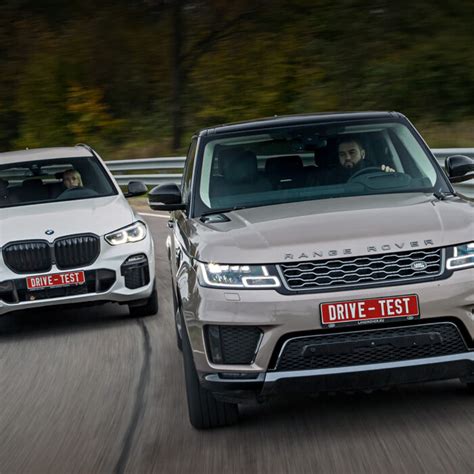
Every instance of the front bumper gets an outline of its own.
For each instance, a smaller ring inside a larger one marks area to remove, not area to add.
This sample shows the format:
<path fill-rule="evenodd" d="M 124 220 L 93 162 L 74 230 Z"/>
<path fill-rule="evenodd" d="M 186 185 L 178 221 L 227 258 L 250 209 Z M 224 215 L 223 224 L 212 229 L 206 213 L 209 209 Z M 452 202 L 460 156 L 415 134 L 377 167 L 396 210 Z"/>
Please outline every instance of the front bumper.
<path fill-rule="evenodd" d="M 189 286 L 186 292 L 181 289 L 184 317 L 193 353 L 196 368 L 204 385 L 222 387 L 219 391 L 245 390 L 252 385 L 251 392 L 260 394 L 275 391 L 286 391 L 292 387 L 308 386 L 313 391 L 338 389 L 370 388 L 398 383 L 472 377 L 474 373 L 473 366 L 474 332 L 474 268 L 455 272 L 448 278 L 443 280 L 382 288 L 370 288 L 354 291 L 344 291 L 321 294 L 283 295 L 271 290 L 223 290 L 200 287 L 196 281 L 188 280 Z M 275 361 L 284 341 L 302 334 L 316 334 L 322 336 L 336 332 L 343 333 L 354 327 L 329 329 L 321 325 L 319 310 L 320 304 L 335 301 L 389 297 L 416 293 L 420 306 L 420 320 L 366 325 L 364 329 L 384 328 L 404 324 L 412 325 L 429 323 L 452 322 L 460 329 L 465 345 L 463 353 L 443 354 L 443 359 L 422 357 L 397 361 L 392 365 L 376 364 L 331 368 L 306 371 L 277 371 Z M 258 327 L 262 332 L 255 356 L 249 364 L 221 364 L 213 362 L 207 342 L 206 330 L 210 325 Z M 247 379 L 231 379 L 233 373 L 245 375 Z"/>
<path fill-rule="evenodd" d="M 458 378 L 465 381 L 474 382 L 474 351 L 442 357 L 409 360 L 401 362 L 376 364 L 313 370 L 259 373 L 252 379 L 227 379 L 224 374 L 201 374 L 201 382 L 204 387 L 215 394 L 219 399 L 237 402 L 264 399 L 278 394 L 373 390 L 402 384 L 446 380 Z"/>
<path fill-rule="evenodd" d="M 86 283 L 78 286 L 54 288 L 49 290 L 28 291 L 26 287 L 26 277 L 31 276 L 45 275 L 65 272 L 54 265 L 50 271 L 45 273 L 23 274 L 16 273 L 7 268 L 2 262 L 0 273 L 0 315 L 15 311 L 59 305 L 80 304 L 97 304 L 105 302 L 132 303 L 148 298 L 152 291 L 155 278 L 155 266 L 153 242 L 149 235 L 143 241 L 112 246 L 101 240 L 99 257 L 90 265 L 84 267 L 76 268 L 70 271 L 84 271 Z M 136 262 L 137 272 L 130 271 L 134 266 L 126 261 L 133 256 L 144 256 L 141 260 Z"/>

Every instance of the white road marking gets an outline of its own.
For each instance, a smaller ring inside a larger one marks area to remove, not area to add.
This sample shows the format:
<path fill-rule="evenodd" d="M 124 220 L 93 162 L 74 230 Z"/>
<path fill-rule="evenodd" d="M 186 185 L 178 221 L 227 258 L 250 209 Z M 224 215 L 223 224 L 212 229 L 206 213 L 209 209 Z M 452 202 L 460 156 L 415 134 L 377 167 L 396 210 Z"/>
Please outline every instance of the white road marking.
<path fill-rule="evenodd" d="M 170 217 L 169 215 L 153 214 L 149 213 L 145 213 L 139 212 L 140 215 L 154 217 L 165 218 L 169 219 Z"/>

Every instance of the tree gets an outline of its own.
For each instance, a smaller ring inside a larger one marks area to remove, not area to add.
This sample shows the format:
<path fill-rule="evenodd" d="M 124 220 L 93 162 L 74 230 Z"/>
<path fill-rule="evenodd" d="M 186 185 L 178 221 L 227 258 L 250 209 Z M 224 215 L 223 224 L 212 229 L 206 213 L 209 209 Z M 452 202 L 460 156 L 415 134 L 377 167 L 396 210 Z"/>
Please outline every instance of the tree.
<path fill-rule="evenodd" d="M 69 118 L 66 107 L 67 95 L 67 82 L 63 68 L 63 64 L 58 54 L 57 39 L 47 34 L 37 37 L 37 48 L 30 56 L 22 71 L 17 90 L 16 108 L 19 114 L 19 136 L 16 142 L 16 146 L 23 147 L 57 146 L 70 143 L 71 139 L 68 126 Z"/>
<path fill-rule="evenodd" d="M 242 1 L 231 5 L 225 1 L 213 0 L 194 1 L 190 0 L 173 0 L 170 5 L 171 15 L 171 33 L 172 37 L 171 46 L 172 108 L 172 124 L 173 136 L 172 145 L 175 150 L 180 149 L 185 115 L 185 98 L 189 76 L 204 55 L 214 49 L 220 42 L 233 36 L 244 28 L 245 22 L 250 22 L 256 15 L 264 2 L 260 1 Z"/>

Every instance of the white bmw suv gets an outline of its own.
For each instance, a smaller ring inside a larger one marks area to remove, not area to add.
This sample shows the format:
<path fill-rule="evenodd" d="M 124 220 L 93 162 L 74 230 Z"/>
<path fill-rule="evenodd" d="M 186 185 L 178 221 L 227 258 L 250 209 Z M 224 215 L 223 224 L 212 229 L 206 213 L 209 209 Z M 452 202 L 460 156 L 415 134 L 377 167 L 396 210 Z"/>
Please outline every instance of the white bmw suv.
<path fill-rule="evenodd" d="M 141 182 L 130 182 L 125 196 L 95 150 L 86 145 L 0 153 L 0 315 L 13 311 L 54 305 L 113 302 L 128 305 L 132 316 L 143 316 L 156 314 L 158 303 L 155 285 L 155 267 L 153 242 L 146 223 L 132 210 L 125 198 L 146 193 L 146 186 Z"/>

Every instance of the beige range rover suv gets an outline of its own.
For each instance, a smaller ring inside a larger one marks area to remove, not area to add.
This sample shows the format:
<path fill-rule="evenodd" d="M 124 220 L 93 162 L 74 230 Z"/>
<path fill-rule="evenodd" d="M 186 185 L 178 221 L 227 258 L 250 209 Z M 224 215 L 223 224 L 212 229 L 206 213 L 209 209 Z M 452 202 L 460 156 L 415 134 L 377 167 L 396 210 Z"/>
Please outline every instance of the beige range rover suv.
<path fill-rule="evenodd" d="M 238 421 L 238 404 L 264 400 L 277 393 L 375 389 L 404 383 L 459 379 L 473 390 L 474 378 L 474 203 L 457 194 L 450 183 L 474 178 L 474 159 L 457 155 L 446 159 L 446 175 L 410 121 L 395 111 L 287 116 L 213 127 L 198 132 L 190 145 L 181 186 L 166 184 L 154 188 L 148 197 L 151 209 L 172 211 L 168 242 L 178 345 L 182 349 L 190 422 L 198 429 L 227 425 Z"/>

